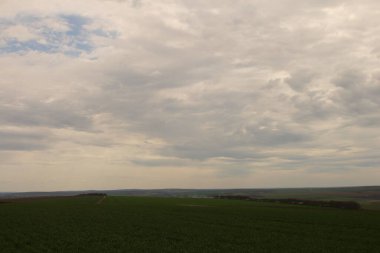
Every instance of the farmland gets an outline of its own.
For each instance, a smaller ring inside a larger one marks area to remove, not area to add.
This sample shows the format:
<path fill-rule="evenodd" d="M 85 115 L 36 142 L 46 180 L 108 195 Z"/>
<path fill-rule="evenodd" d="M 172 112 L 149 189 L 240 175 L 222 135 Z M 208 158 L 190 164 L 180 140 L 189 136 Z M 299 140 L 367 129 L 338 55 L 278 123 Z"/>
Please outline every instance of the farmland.
<path fill-rule="evenodd" d="M 123 197 L 108 197 L 99 203 L 100 196 L 76 197 L 51 198 L 0 203 L 0 252 L 380 252 L 380 211 L 362 210 L 356 211 L 327 208 L 233 200 L 181 198 Z"/>

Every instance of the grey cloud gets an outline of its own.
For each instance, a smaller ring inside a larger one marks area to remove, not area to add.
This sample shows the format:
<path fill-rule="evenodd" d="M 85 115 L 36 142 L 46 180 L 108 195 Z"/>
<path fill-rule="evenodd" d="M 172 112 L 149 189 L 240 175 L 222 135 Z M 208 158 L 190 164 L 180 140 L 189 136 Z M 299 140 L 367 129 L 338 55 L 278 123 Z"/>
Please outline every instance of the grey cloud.
<path fill-rule="evenodd" d="M 333 82 L 340 88 L 336 99 L 338 103 L 342 106 L 342 110 L 348 115 L 353 117 L 362 116 L 367 115 L 365 114 L 371 115 L 380 109 L 380 103 L 378 97 L 376 96 L 380 94 L 380 85 L 372 80 L 366 75 L 356 70 L 352 70 L 341 73 Z"/>
<path fill-rule="evenodd" d="M 353 58 L 347 52 L 357 49 L 357 42 L 345 37 L 334 37 L 335 31 L 324 31 L 314 24 L 333 22 L 324 9 L 338 7 L 342 1 L 306 2 L 296 1 L 297 12 L 269 4 L 254 3 L 248 4 L 242 2 L 231 7 L 227 2 L 220 3 L 216 9 L 213 3 L 182 3 L 193 10 L 192 16 L 179 20 L 196 27 L 197 37 L 168 28 L 163 22 L 145 23 L 149 27 L 154 27 L 155 33 L 131 39 L 132 46 L 140 45 L 139 58 L 129 51 L 129 57 L 135 61 L 117 66 L 110 65 L 111 78 L 106 80 L 102 94 L 95 99 L 103 104 L 100 109 L 128 122 L 128 130 L 164 140 L 167 146 L 158 151 L 160 155 L 202 160 L 217 157 L 229 157 L 239 159 L 256 158 L 251 149 L 279 149 L 289 147 L 304 147 L 307 142 L 309 146 L 319 137 L 318 125 L 314 122 L 332 121 L 337 117 L 354 120 L 354 111 L 374 110 L 366 103 L 375 101 L 362 87 L 368 78 L 363 74 L 344 71 L 347 67 L 342 63 Z M 278 71 L 290 73 L 290 77 L 283 80 L 292 88 L 293 93 L 283 86 L 280 81 L 267 91 L 260 88 L 271 85 L 260 77 L 255 77 L 255 70 L 274 74 Z M 201 82 L 205 83 L 206 90 L 190 94 L 184 89 L 183 94 L 188 96 L 188 102 L 177 99 L 163 99 L 157 95 L 183 87 L 188 87 Z M 162 42 L 186 38 L 192 46 L 181 49 L 170 47 Z M 373 124 L 376 114 L 367 119 L 362 118 L 362 124 Z M 223 88 L 207 89 L 224 81 Z M 341 28 L 348 33 L 354 32 L 351 27 Z M 344 70 L 339 78 L 332 72 Z M 236 13 L 240 13 L 239 20 L 230 18 Z M 198 38 L 199 34 L 207 35 L 202 42 Z M 327 66 L 329 61 L 338 63 L 333 66 Z M 232 91 L 227 88 L 235 86 L 240 87 Z M 224 76 L 234 78 L 223 81 Z M 375 88 L 367 89 L 373 93 Z M 313 13 L 312 17 L 306 13 Z"/>
<path fill-rule="evenodd" d="M 245 148 L 239 147 L 235 145 L 221 146 L 226 143 L 227 145 L 226 140 L 222 141 L 214 140 L 195 140 L 192 142 L 172 145 L 161 149 L 159 154 L 166 156 L 176 157 L 184 159 L 201 160 L 205 160 L 213 158 L 230 158 L 237 162 L 241 162 L 249 160 L 259 160 L 263 159 L 268 158 L 268 155 L 260 153 L 256 151 L 250 151 Z M 216 143 L 210 143 L 210 141 L 214 141 Z"/>
<path fill-rule="evenodd" d="M 78 130 L 84 130 L 82 131 L 90 130 L 92 126 L 91 121 L 91 115 L 82 111 L 80 107 L 79 108 L 73 105 L 70 105 L 70 102 L 55 102 L 47 103 L 35 101 L 31 101 L 20 105 L 4 105 L 0 107 L 0 123 L 4 124 L 20 126 L 43 126 L 55 128 L 72 128 Z"/>
<path fill-rule="evenodd" d="M 287 145 L 302 142 L 309 140 L 309 136 L 303 133 L 297 132 L 293 130 L 281 130 L 275 129 L 277 130 L 265 129 L 250 129 L 253 136 L 253 142 L 257 141 L 257 144 L 262 145 L 268 146 Z"/>
<path fill-rule="evenodd" d="M 346 90 L 351 90 L 349 91 L 355 90 L 365 84 L 366 80 L 366 76 L 362 73 L 360 71 L 356 70 L 352 69 L 354 70 L 347 70 L 342 73 L 336 78 L 332 81 L 338 86 L 341 87 Z"/>
<path fill-rule="evenodd" d="M 304 121 L 325 120 L 339 117 L 349 121 L 351 125 L 372 126 L 377 123 L 378 114 L 380 103 L 377 97 L 380 93 L 380 86 L 377 81 L 376 74 L 365 74 L 361 71 L 357 69 L 348 69 L 337 74 L 331 81 L 334 86 L 327 89 L 323 89 L 307 90 L 290 97 L 293 104 L 297 110 L 294 115 L 296 120 L 300 122 Z"/>
<path fill-rule="evenodd" d="M 355 119 L 355 123 L 359 125 L 359 126 L 366 127 L 372 127 L 376 128 L 380 126 L 380 115 L 366 115 L 360 117 L 360 116 Z"/>
<path fill-rule="evenodd" d="M 316 74 L 306 69 L 302 69 L 304 70 L 299 70 L 293 74 L 288 78 L 284 80 L 291 86 L 292 90 L 293 89 L 296 91 L 302 91 L 306 88 L 307 88 L 310 83 L 310 82 Z"/>
<path fill-rule="evenodd" d="M 163 166 L 168 167 L 181 167 L 188 164 L 189 162 L 185 160 L 181 159 L 172 159 L 168 158 L 164 159 L 154 159 L 150 158 L 152 159 L 135 159 L 131 161 L 134 164 L 142 166 L 153 167 L 159 167 Z"/>
<path fill-rule="evenodd" d="M 308 121 L 322 120 L 326 120 L 339 114 L 339 105 L 335 100 L 335 94 L 328 91 L 320 90 L 322 91 L 311 91 L 305 92 L 300 95 L 296 95 L 291 98 L 293 105 L 297 110 L 295 114 L 295 120 L 301 123 Z"/>
<path fill-rule="evenodd" d="M 315 165 L 310 168 L 311 172 L 312 171 L 339 172 L 351 170 L 359 170 L 367 168 L 375 168 L 379 164 L 380 160 L 377 154 L 370 154 L 375 152 L 373 151 L 369 151 L 369 154 L 355 154 L 349 157 L 342 157 L 338 154 L 333 157 L 324 157 L 313 159 Z"/>
<path fill-rule="evenodd" d="M 182 167 L 191 168 L 208 166 L 227 178 L 234 175 L 247 176 L 258 167 L 263 170 L 318 171 L 342 172 L 346 169 L 360 172 L 360 168 L 376 168 L 378 160 L 372 155 L 367 157 L 365 152 L 378 151 L 378 137 L 380 102 L 380 83 L 377 54 L 379 35 L 378 3 L 374 1 L 319 1 L 285 0 L 280 2 L 211 0 L 207 1 L 95 1 L 85 10 L 92 23 L 85 27 L 91 29 L 89 25 L 113 27 L 119 36 L 107 38 L 93 38 L 94 48 L 88 55 L 81 55 L 68 61 L 64 56 L 39 54 L 33 57 L 28 53 L 17 57 L 17 63 L 25 61 L 24 69 L 31 64 L 39 67 L 35 76 L 21 69 L 9 70 L 1 83 L 0 104 L 0 125 L 8 127 L 18 126 L 22 130 L 38 128 L 64 133 L 60 138 L 53 138 L 48 134 L 37 133 L 35 138 L 18 133 L 3 133 L 2 149 L 29 150 L 53 147 L 55 143 L 68 142 L 79 149 L 98 154 L 103 152 L 108 162 L 121 161 L 118 165 L 133 164 L 143 167 L 156 167 L 155 171 L 165 167 Z M 77 87 L 62 89 L 67 92 L 55 96 L 55 89 L 48 90 L 50 80 L 62 80 L 57 73 L 65 73 L 65 80 L 57 83 L 55 87 L 68 83 L 84 87 L 92 92 L 75 92 Z M 24 74 L 28 78 L 37 78 L 28 86 L 31 90 L 36 86 L 44 95 L 29 92 L 23 87 L 15 87 L 15 74 Z M 16 56 L 2 54 L 5 64 L 12 64 Z M 122 174 L 121 169 L 110 165 L 109 170 Z M 143 144 L 141 140 L 151 140 L 155 145 Z M 61 12 L 75 15 L 72 8 Z M 142 145 L 149 158 L 141 154 Z M 338 150 L 349 145 L 352 149 Z M 48 100 L 51 96 L 60 100 Z M 124 144 L 130 139 L 132 144 Z"/>
<path fill-rule="evenodd" d="M 44 132 L 38 131 L 40 132 L 34 132 L 29 130 L 25 131 L 0 130 L 0 151 L 13 150 L 20 151 L 37 150 L 46 149 L 48 146 L 48 141 L 47 134 Z"/>

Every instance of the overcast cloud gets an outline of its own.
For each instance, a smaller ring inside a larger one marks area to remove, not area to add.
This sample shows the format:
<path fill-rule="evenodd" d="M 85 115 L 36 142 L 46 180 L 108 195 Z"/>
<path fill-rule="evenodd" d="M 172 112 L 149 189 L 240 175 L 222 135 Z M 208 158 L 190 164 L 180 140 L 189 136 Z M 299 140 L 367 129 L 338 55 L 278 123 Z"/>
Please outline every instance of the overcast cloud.
<path fill-rule="evenodd" d="M 0 7 L 0 191 L 136 188 L 201 188 L 331 186 L 379 184 L 380 166 L 380 3 L 374 0 L 354 1 L 329 0 L 239 1 L 215 0 L 204 1 L 96 0 L 82 1 L 2 0 Z"/>

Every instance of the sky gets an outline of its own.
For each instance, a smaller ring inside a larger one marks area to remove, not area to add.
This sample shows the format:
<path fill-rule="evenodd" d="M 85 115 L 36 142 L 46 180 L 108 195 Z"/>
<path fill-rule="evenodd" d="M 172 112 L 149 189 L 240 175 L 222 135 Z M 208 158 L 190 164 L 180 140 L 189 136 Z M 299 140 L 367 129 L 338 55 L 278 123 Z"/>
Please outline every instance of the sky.
<path fill-rule="evenodd" d="M 89 0 L 85 1 L 61 0 L 0 0 L 0 191 L 35 191 L 136 188 L 248 188 L 380 185 L 380 2 L 376 0 L 284 0 L 280 1 L 238 0 Z"/>

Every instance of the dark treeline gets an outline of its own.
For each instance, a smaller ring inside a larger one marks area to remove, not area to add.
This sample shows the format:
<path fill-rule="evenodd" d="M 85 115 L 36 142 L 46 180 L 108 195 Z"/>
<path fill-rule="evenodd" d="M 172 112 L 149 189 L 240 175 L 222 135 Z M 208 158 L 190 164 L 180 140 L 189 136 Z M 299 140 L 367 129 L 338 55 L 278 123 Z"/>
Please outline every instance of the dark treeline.
<path fill-rule="evenodd" d="M 80 197 L 84 196 L 82 197 L 87 196 L 107 196 L 107 194 L 105 193 L 82 193 L 84 194 L 80 194 L 76 195 L 76 197 Z"/>
<path fill-rule="evenodd" d="M 221 199 L 244 200 L 264 202 L 270 202 L 290 204 L 311 206 L 328 207 L 355 210 L 361 209 L 361 208 L 360 204 L 354 201 L 331 201 L 313 200 L 297 199 L 293 198 L 279 199 L 271 199 L 257 198 L 249 196 L 239 195 L 221 195 L 217 196 L 214 196 L 214 198 Z"/>

